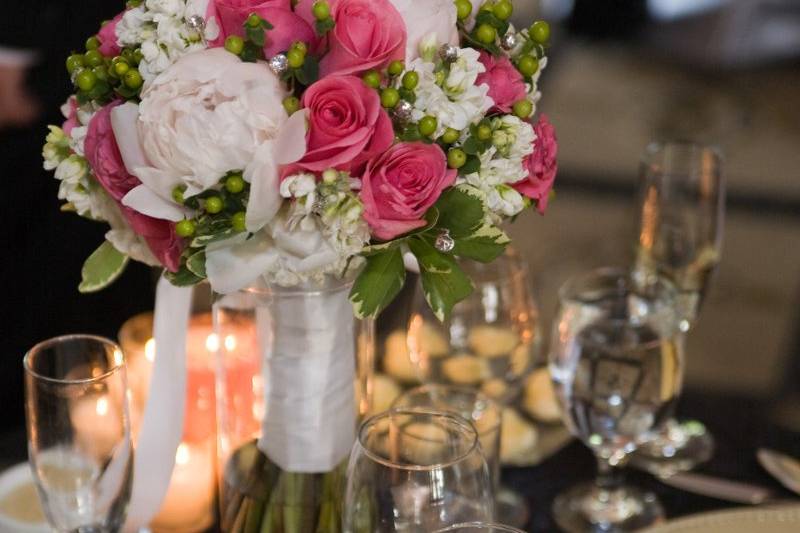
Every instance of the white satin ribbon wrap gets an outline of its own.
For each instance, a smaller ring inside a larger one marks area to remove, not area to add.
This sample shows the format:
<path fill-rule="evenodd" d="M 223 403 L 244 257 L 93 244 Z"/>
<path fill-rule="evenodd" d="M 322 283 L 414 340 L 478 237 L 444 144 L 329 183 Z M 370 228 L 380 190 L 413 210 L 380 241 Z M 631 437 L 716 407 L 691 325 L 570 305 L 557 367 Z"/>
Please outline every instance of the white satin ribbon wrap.
<path fill-rule="evenodd" d="M 354 401 L 355 357 L 353 313 L 346 288 L 310 294 L 300 292 L 283 292 L 279 290 L 273 302 L 271 317 L 266 308 L 256 315 L 260 339 L 274 334 L 273 346 L 265 345 L 262 371 L 265 387 L 265 414 L 258 446 L 272 462 L 287 471 L 305 473 L 331 472 L 349 454 L 355 438 L 356 412 Z"/>
<path fill-rule="evenodd" d="M 154 318 L 154 333 L 156 354 L 148 396 L 134 456 L 133 485 L 127 520 L 124 529 L 125 533 L 133 533 L 148 525 L 160 508 L 168 488 L 175 461 L 175 454 L 182 438 L 185 407 L 186 362 L 186 340 L 192 301 L 192 289 L 188 287 L 175 287 L 162 277 L 158 282 Z"/>

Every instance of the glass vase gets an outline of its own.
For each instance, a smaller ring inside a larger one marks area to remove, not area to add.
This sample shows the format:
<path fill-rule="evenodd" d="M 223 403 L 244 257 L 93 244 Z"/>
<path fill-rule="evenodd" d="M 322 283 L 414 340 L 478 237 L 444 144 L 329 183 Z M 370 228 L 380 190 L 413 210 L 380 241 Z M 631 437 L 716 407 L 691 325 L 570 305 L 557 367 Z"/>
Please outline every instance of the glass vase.
<path fill-rule="evenodd" d="M 217 375 L 217 409 L 221 531 L 227 532 L 314 533 L 335 533 L 341 530 L 341 501 L 347 457 L 354 442 L 358 421 L 370 410 L 374 352 L 374 322 L 355 320 L 348 296 L 353 282 L 329 278 L 324 283 L 290 288 L 262 284 L 216 298 L 213 310 L 214 324 L 219 340 Z"/>

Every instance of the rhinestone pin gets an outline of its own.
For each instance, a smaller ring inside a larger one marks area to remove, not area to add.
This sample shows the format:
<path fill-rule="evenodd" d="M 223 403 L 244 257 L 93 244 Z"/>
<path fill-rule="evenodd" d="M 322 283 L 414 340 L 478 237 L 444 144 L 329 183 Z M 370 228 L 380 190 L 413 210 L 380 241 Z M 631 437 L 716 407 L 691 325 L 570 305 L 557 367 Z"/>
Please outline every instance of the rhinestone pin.
<path fill-rule="evenodd" d="M 514 33 L 508 33 L 501 38 L 501 47 L 508 51 L 513 49 L 517 46 L 518 42 L 517 35 Z"/>
<path fill-rule="evenodd" d="M 275 74 L 280 76 L 286 72 L 288 68 L 288 60 L 286 54 L 279 54 L 269 59 L 269 67 Z"/>
<path fill-rule="evenodd" d="M 401 100 L 394 109 L 394 115 L 397 120 L 404 123 L 409 122 L 412 118 L 413 106 L 409 101 Z"/>
<path fill-rule="evenodd" d="M 189 17 L 186 21 L 186 26 L 191 30 L 201 34 L 204 32 L 206 25 L 206 21 L 202 16 L 198 14 L 194 14 Z"/>
<path fill-rule="evenodd" d="M 439 51 L 439 55 L 442 60 L 449 63 L 454 61 L 458 59 L 459 52 L 459 48 L 456 46 L 448 44 L 445 44 L 440 47 Z"/>
<path fill-rule="evenodd" d="M 454 239 L 450 236 L 449 231 L 445 229 L 438 235 L 435 241 L 434 246 L 438 251 L 444 253 L 448 253 L 452 251 L 455 247 L 455 243 Z"/>

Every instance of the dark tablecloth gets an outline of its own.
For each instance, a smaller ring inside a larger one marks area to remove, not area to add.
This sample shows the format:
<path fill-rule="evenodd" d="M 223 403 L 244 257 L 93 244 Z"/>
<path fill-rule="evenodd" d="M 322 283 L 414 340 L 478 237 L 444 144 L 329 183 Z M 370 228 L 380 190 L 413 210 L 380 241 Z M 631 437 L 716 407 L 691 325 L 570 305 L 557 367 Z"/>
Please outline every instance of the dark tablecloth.
<path fill-rule="evenodd" d="M 800 458 L 800 434 L 781 428 L 773 422 L 769 414 L 775 403 L 732 397 L 711 396 L 694 392 L 686 392 L 679 407 L 679 415 L 696 418 L 704 422 L 717 439 L 717 452 L 712 460 L 698 469 L 699 472 L 757 484 L 778 490 L 788 498 L 793 496 L 761 469 L 754 456 L 758 447 L 770 447 Z M 531 522 L 526 529 L 531 532 L 557 532 L 550 510 L 554 496 L 575 483 L 593 478 L 595 469 L 595 461 L 589 450 L 577 441 L 571 443 L 544 463 L 531 468 L 508 468 L 503 471 L 504 484 L 516 490 L 527 499 L 531 512 Z M 736 504 L 692 494 L 666 486 L 647 474 L 628 469 L 625 474 L 631 482 L 655 492 L 661 500 L 670 518 L 711 510 L 732 507 Z M 26 459 L 26 449 L 24 428 L 0 435 L 0 464 L 4 467 Z"/>

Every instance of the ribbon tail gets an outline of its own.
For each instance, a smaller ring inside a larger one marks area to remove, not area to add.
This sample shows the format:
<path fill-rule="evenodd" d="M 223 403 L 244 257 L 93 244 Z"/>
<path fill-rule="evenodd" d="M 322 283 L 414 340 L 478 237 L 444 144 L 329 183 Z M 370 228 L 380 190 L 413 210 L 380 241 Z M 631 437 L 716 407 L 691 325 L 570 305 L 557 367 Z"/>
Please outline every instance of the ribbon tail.
<path fill-rule="evenodd" d="M 159 510 L 167 491 L 175 462 L 175 455 L 182 438 L 185 406 L 186 366 L 186 341 L 192 301 L 192 287 L 175 287 L 162 276 L 157 285 L 154 319 L 154 333 L 156 354 L 149 391 L 135 453 L 132 491 L 124 533 L 134 533 L 149 523 Z"/>

